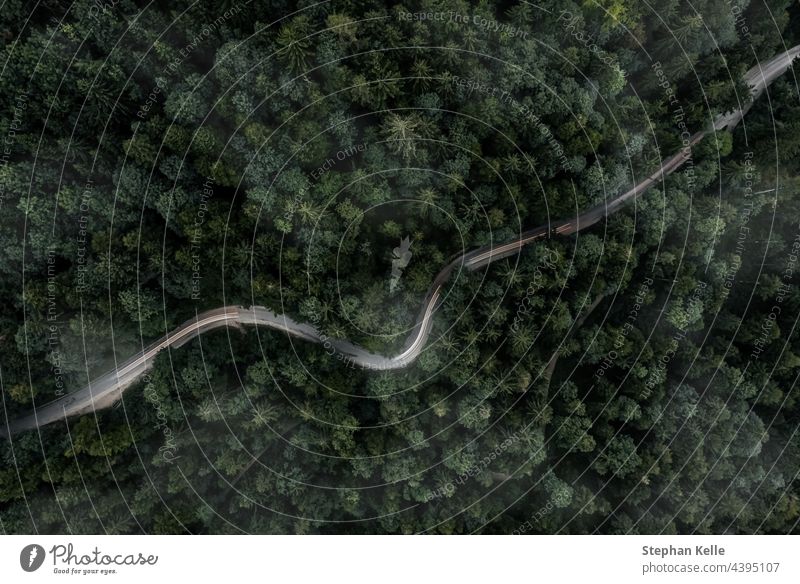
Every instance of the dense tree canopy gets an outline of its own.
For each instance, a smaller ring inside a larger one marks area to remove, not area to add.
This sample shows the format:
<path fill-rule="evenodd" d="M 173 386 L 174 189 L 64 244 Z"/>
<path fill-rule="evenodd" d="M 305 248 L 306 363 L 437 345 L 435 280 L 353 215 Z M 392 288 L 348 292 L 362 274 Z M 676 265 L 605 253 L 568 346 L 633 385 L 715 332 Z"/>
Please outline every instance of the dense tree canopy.
<path fill-rule="evenodd" d="M 222 305 L 262 305 L 382 354 L 400 351 L 433 279 L 451 257 L 484 244 L 507 242 L 529 227 L 574 216 L 627 190 L 684 145 L 684 134 L 709 128 L 715 117 L 749 102 L 743 72 L 798 42 L 798 7 L 787 0 L 532 2 L 333 0 L 329 2 L 115 2 L 111 6 L 82 0 L 36 4 L 8 0 L 0 11 L 0 291 L 0 376 L 4 414 L 9 419 L 79 387 L 199 312 Z M 415 533 L 638 533 L 797 532 L 800 518 L 798 427 L 800 196 L 800 93 L 791 68 L 752 108 L 733 133 L 711 133 L 692 150 L 690 162 L 628 207 L 575 236 L 549 238 L 477 271 L 457 270 L 446 285 L 428 346 L 415 364 L 394 372 L 345 367 L 322 347 L 261 328 L 228 328 L 159 355 L 153 369 L 113 408 L 0 441 L 0 529 L 7 533 Z"/>

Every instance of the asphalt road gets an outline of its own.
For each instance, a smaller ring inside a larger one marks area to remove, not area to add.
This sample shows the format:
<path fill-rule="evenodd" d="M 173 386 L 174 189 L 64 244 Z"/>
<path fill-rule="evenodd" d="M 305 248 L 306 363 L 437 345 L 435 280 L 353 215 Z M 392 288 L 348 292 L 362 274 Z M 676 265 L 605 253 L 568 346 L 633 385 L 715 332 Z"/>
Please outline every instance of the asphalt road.
<path fill-rule="evenodd" d="M 742 109 L 718 117 L 711 128 L 694 134 L 688 146 L 665 160 L 657 170 L 626 192 L 569 220 L 539 226 L 526 231 L 517 239 L 502 245 L 488 245 L 459 256 L 451 261 L 437 274 L 426 296 L 416 324 L 400 354 L 390 357 L 372 353 L 345 340 L 331 339 L 321 334 L 312 325 L 297 322 L 285 315 L 279 315 L 264 307 L 228 306 L 203 312 L 105 374 L 90 382 L 87 387 L 35 408 L 30 414 L 14 420 L 5 427 L 0 427 L 0 435 L 8 436 L 47 425 L 54 422 L 108 408 L 120 399 L 123 392 L 152 367 L 156 355 L 166 347 L 177 348 L 204 332 L 233 325 L 256 325 L 282 331 L 294 337 L 323 345 L 324 350 L 347 366 L 376 370 L 400 369 L 407 366 L 417 358 L 427 342 L 434 313 L 444 285 L 456 269 L 474 270 L 500 259 L 517 254 L 524 246 L 551 236 L 572 234 L 591 226 L 617 211 L 668 175 L 682 166 L 691 154 L 691 148 L 709 132 L 729 130 L 736 126 L 752 105 L 750 100 Z M 800 51 L 799 45 L 751 69 L 745 75 L 744 80 L 751 88 L 752 100 L 757 99 L 771 82 L 784 73 Z"/>

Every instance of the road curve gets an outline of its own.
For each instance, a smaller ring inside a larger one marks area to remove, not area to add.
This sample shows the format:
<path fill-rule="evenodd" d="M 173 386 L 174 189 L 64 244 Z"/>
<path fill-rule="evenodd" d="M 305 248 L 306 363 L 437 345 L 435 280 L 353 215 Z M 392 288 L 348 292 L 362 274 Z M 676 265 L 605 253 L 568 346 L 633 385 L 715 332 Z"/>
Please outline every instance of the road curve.
<path fill-rule="evenodd" d="M 694 134 L 681 151 L 663 161 L 658 169 L 626 192 L 603 204 L 589 209 L 572 219 L 539 226 L 524 232 L 516 240 L 497 246 L 487 245 L 454 258 L 437 274 L 427 294 L 416 323 L 401 353 L 393 357 L 372 353 L 345 340 L 327 338 L 312 325 L 294 321 L 291 317 L 277 314 L 263 306 L 227 306 L 203 312 L 147 347 L 112 370 L 91 381 L 87 387 L 37 407 L 29 414 L 11 421 L 6 427 L 0 427 L 0 436 L 7 437 L 69 418 L 108 408 L 120 399 L 123 392 L 152 367 L 157 354 L 166 347 L 177 348 L 204 332 L 233 325 L 256 325 L 278 330 L 303 340 L 322 344 L 326 351 L 348 366 L 379 370 L 404 368 L 418 357 L 429 336 L 433 314 L 445 283 L 457 267 L 474 270 L 506 257 L 519 253 L 524 246 L 550 236 L 571 234 L 590 227 L 636 198 L 656 183 L 682 166 L 691 154 L 691 148 L 710 132 L 729 130 L 735 127 L 770 83 L 786 71 L 800 51 L 800 45 L 750 69 L 743 78 L 751 89 L 751 98 L 742 109 L 719 116 L 710 128 Z"/>

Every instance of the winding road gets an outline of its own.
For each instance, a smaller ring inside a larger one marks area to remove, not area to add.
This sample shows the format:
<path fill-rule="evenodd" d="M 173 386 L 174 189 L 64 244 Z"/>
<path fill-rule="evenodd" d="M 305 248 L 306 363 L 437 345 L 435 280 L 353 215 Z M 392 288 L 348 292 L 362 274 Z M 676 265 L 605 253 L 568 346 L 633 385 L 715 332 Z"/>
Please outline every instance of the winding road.
<path fill-rule="evenodd" d="M 377 370 L 399 369 L 405 367 L 416 359 L 427 342 L 435 309 L 444 285 L 456 269 L 474 270 L 506 257 L 517 254 L 526 245 L 554 235 L 568 235 L 590 227 L 636 198 L 652 186 L 682 166 L 691 155 L 691 148 L 709 133 L 731 129 L 736 126 L 767 86 L 786 71 L 800 51 L 800 45 L 750 69 L 743 78 L 751 89 L 751 98 L 743 108 L 718 117 L 710 128 L 694 134 L 679 152 L 663 161 L 657 170 L 627 191 L 604 204 L 591 208 L 572 219 L 539 226 L 524 232 L 516 240 L 498 246 L 488 245 L 456 257 L 437 274 L 426 296 L 417 322 L 400 354 L 390 357 L 372 353 L 347 341 L 328 338 L 311 325 L 297 322 L 285 315 L 280 315 L 262 306 L 228 306 L 203 312 L 111 370 L 92 381 L 84 388 L 37 407 L 30 413 L 12 421 L 5 427 L 0 427 L 0 435 L 7 437 L 69 418 L 108 408 L 120 399 L 123 392 L 153 366 L 155 357 L 166 347 L 177 348 L 204 332 L 233 325 L 258 325 L 281 331 L 300 339 L 322 344 L 329 353 L 351 366 Z"/>

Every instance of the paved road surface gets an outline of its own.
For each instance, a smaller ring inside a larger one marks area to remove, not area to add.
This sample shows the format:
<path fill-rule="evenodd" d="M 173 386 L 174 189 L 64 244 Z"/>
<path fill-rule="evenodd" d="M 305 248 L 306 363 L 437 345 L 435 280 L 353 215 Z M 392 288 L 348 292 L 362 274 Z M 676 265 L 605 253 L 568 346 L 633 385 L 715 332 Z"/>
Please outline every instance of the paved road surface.
<path fill-rule="evenodd" d="M 322 335 L 311 325 L 297 322 L 285 315 L 279 315 L 264 307 L 227 306 L 202 313 L 110 371 L 94 380 L 85 388 L 38 407 L 29 414 L 12 421 L 7 428 L 0 427 L 0 435 L 6 436 L 33 429 L 70 417 L 108 408 L 120 399 L 122 392 L 129 387 L 151 367 L 157 354 L 166 347 L 177 348 L 204 332 L 237 324 L 265 326 L 311 342 L 322 343 L 326 350 L 348 366 L 379 370 L 397 369 L 405 367 L 416 359 L 427 342 L 435 309 L 444 285 L 457 268 L 474 270 L 500 259 L 517 254 L 524 246 L 552 235 L 568 235 L 587 228 L 616 212 L 666 176 L 681 167 L 691 154 L 691 148 L 683 149 L 665 160 L 655 172 L 633 187 L 605 204 L 592 208 L 569 220 L 540 226 L 527 231 L 514 241 L 498 246 L 487 245 L 455 258 L 438 273 L 427 294 L 417 321 L 401 354 L 391 357 L 372 353 L 347 341 L 331 339 Z M 785 72 L 800 50 L 800 45 L 754 67 L 747 72 L 744 79 L 751 88 L 752 100 L 757 99 L 771 82 Z M 711 131 L 729 130 L 736 126 L 752 105 L 750 100 L 742 109 L 719 117 L 713 125 L 713 129 L 699 132 L 691 137 L 689 146 L 693 146 Z"/>

